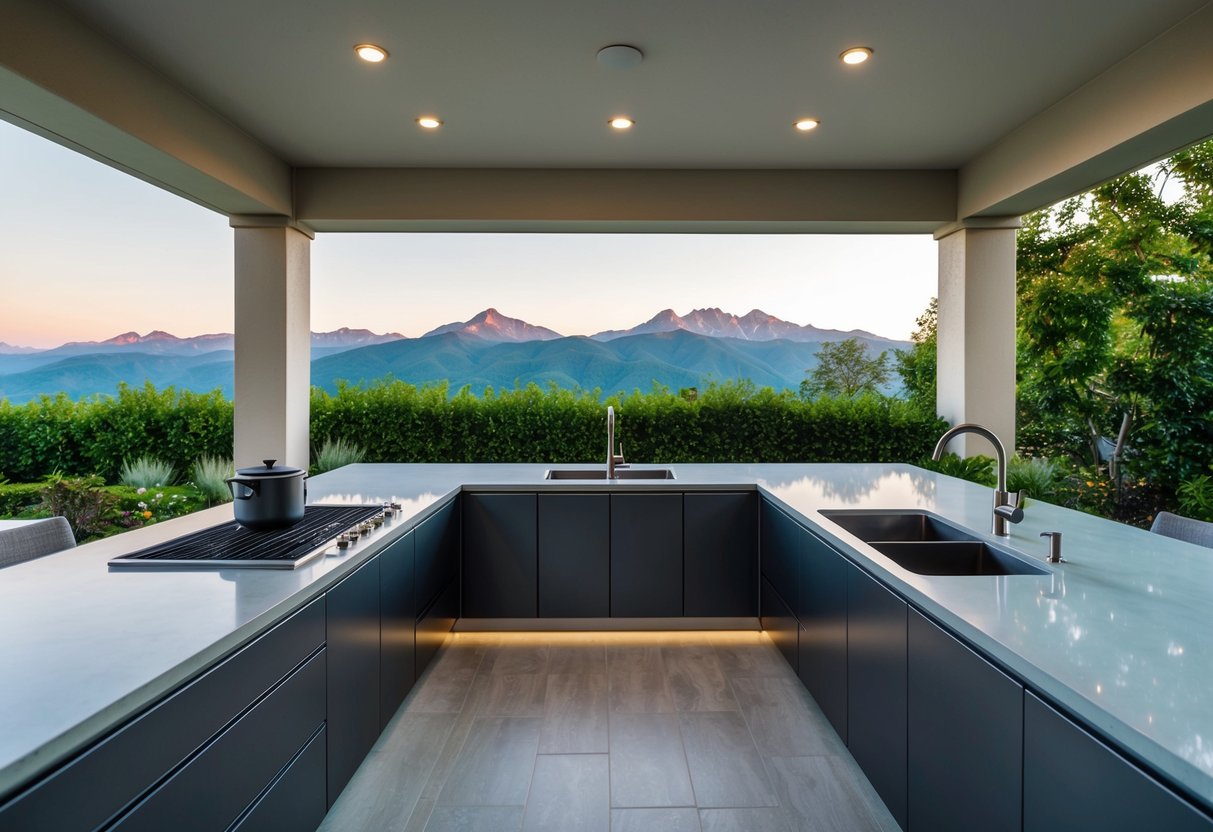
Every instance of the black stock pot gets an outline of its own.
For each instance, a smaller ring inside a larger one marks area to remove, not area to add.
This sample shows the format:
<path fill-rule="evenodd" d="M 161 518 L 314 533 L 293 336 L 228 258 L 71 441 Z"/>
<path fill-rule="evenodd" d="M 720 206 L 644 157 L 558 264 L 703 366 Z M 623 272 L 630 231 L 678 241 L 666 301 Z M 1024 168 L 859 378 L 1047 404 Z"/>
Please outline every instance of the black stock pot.
<path fill-rule="evenodd" d="M 275 465 L 276 460 L 263 460 L 264 466 L 237 469 L 236 476 L 225 479 L 233 495 L 235 520 L 243 526 L 255 530 L 265 530 L 287 527 L 303 519 L 306 499 L 306 471 L 297 467 Z"/>

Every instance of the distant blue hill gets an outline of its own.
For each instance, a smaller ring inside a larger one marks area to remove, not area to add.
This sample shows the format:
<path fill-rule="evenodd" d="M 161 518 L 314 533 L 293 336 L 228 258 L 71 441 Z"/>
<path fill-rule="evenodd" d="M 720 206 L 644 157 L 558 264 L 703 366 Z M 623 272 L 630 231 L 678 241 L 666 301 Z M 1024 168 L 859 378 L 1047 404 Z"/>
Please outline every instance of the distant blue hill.
<path fill-rule="evenodd" d="M 650 389 L 655 381 L 672 389 L 741 378 L 778 389 L 797 389 L 807 370 L 815 366 L 819 342 L 780 340 L 755 341 L 702 335 L 680 330 L 624 336 L 602 341 L 580 336 L 513 342 L 490 341 L 460 332 L 374 344 L 314 358 L 311 372 L 312 384 L 334 393 L 339 381 L 364 385 L 388 377 L 419 385 L 447 380 L 452 393 L 467 385 L 479 393 L 484 387 L 505 388 L 533 383 L 602 390 L 606 394 Z M 199 354 L 102 353 L 70 356 L 31 368 L 23 367 L 0 375 L 0 395 L 16 405 L 59 390 L 74 398 L 96 394 L 113 394 L 121 381 L 137 386 L 148 380 L 159 388 L 170 386 L 204 393 L 219 388 L 230 398 L 233 391 L 232 351 L 220 350 Z M 864 339 L 875 353 L 901 344 L 875 337 Z"/>

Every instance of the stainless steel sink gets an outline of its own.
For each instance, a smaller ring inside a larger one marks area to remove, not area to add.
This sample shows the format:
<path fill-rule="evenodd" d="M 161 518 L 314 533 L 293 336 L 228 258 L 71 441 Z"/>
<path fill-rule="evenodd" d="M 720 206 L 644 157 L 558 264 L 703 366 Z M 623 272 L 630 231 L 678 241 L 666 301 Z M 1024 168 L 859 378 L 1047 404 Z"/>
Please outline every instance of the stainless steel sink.
<path fill-rule="evenodd" d="M 1001 549 L 980 541 L 948 541 L 914 542 L 879 541 L 869 543 L 873 548 L 908 571 L 923 575 L 954 576 L 1011 575 L 1047 575 L 1051 573 Z"/>
<path fill-rule="evenodd" d="M 672 480 L 676 478 L 672 469 L 665 468 L 645 469 L 616 468 L 614 477 L 618 480 Z M 552 469 L 547 471 L 543 477 L 547 480 L 606 480 L 606 472 L 605 467 L 592 469 Z"/>
<path fill-rule="evenodd" d="M 1015 575 L 1049 575 L 1048 571 L 1014 554 L 1008 550 L 985 542 L 976 534 L 922 511 L 850 510 L 827 510 L 820 512 L 823 516 L 852 534 L 903 568 L 916 574 L 948 576 Z"/>
<path fill-rule="evenodd" d="M 979 536 L 924 512 L 918 511 L 844 510 L 824 510 L 821 514 L 865 542 L 880 541 L 981 541 Z"/>

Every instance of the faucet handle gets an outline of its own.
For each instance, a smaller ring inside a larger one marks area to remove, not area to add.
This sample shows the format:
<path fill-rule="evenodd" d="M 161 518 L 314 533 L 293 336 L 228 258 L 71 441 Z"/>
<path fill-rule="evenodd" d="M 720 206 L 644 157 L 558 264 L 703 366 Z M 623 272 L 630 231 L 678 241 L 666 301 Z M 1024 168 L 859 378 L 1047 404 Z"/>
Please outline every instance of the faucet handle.
<path fill-rule="evenodd" d="M 1022 506 L 1022 501 L 1024 496 L 1023 492 L 996 492 L 1009 501 L 995 506 L 994 513 L 998 516 L 1003 518 L 1010 523 L 1017 523 L 1021 522 L 1024 516 L 1024 510 Z"/>

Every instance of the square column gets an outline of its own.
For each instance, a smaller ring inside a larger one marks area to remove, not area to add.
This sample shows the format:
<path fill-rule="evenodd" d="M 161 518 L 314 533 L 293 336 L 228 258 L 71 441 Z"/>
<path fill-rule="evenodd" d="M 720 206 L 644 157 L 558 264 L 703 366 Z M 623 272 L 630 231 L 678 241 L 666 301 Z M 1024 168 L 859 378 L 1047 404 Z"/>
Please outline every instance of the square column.
<path fill-rule="evenodd" d="M 282 464 L 307 468 L 309 461 L 310 347 L 310 235 L 288 225 L 284 217 L 232 217 L 235 237 L 235 319 L 234 458 L 237 467 L 255 465 L 270 457 Z"/>
<path fill-rule="evenodd" d="M 953 425 L 963 422 L 980 423 L 993 431 L 1011 453 L 1015 446 L 1016 408 L 1016 234 L 1019 218 L 980 218 L 949 226 L 934 235 L 939 244 L 937 358 L 937 408 L 939 415 Z M 966 456 L 974 454 L 994 455 L 992 449 L 982 438 L 967 434 L 954 440 L 947 450 Z"/>

